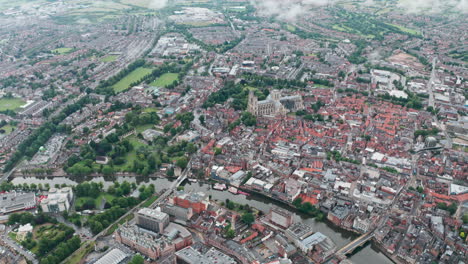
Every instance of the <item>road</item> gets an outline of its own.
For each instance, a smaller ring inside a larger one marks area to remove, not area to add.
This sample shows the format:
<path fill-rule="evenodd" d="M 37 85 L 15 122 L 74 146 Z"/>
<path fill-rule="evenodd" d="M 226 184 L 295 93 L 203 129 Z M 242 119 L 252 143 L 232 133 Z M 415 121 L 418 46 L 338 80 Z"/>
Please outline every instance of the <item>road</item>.
<path fill-rule="evenodd" d="M 428 86 L 429 96 L 429 101 L 428 105 L 434 107 L 435 107 L 435 102 L 433 90 L 433 87 L 435 83 L 436 77 L 436 63 L 437 59 L 438 58 L 434 57 L 432 63 L 432 67 L 431 76 L 428 82 Z"/>
<path fill-rule="evenodd" d="M 428 86 L 429 98 L 428 106 L 432 106 L 435 110 L 435 103 L 434 90 L 433 92 L 435 82 L 436 80 L 436 67 L 437 57 L 434 57 L 432 61 L 432 67 L 431 76 L 428 82 Z M 445 128 L 442 129 L 447 142 L 446 148 L 451 149 L 453 144 L 452 140 L 448 134 Z M 438 127 L 441 127 L 440 123 L 437 117 L 437 115 L 436 114 L 433 118 L 435 123 L 437 123 Z"/>

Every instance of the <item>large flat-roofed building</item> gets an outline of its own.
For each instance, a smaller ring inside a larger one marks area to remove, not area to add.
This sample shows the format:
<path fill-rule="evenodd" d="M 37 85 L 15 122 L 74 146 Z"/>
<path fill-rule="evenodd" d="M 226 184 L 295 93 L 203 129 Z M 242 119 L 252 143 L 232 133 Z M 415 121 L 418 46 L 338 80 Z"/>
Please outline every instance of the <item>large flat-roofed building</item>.
<path fill-rule="evenodd" d="M 65 187 L 61 189 L 51 188 L 48 193 L 48 198 L 41 200 L 41 207 L 44 212 L 54 212 L 54 213 L 66 211 L 70 210 L 71 203 L 73 199 L 73 190 L 69 187 Z"/>
<path fill-rule="evenodd" d="M 334 249 L 335 251 L 336 245 L 328 237 L 319 232 L 314 233 L 311 227 L 305 224 L 301 223 L 296 223 L 289 228 L 285 233 L 288 238 L 303 252 L 307 254 L 313 253 L 316 258 L 319 259 L 329 255 Z"/>
<path fill-rule="evenodd" d="M 236 264 L 237 262 L 231 257 L 214 248 L 212 248 L 204 254 L 198 251 L 191 247 L 186 247 L 176 253 L 177 258 L 179 263 L 188 264 L 214 264 L 218 263 L 227 264 Z"/>
<path fill-rule="evenodd" d="M 31 209 L 36 207 L 36 197 L 34 193 L 23 193 L 11 192 L 9 193 L 0 194 L 0 214 L 6 214 L 18 211 L 24 210 Z"/>
<path fill-rule="evenodd" d="M 313 234 L 313 230 L 311 226 L 298 222 L 300 223 L 296 223 L 291 226 L 286 230 L 285 235 L 291 240 L 302 240 L 309 236 Z"/>
<path fill-rule="evenodd" d="M 156 209 L 143 208 L 138 211 L 136 215 L 136 223 L 141 227 L 155 232 L 160 233 L 164 232 L 165 227 L 169 224 L 169 215 Z"/>
<path fill-rule="evenodd" d="M 268 218 L 270 222 L 276 225 L 284 228 L 288 228 L 292 225 L 293 221 L 293 214 L 290 212 L 281 208 L 277 206 L 272 206 L 268 215 Z"/>
<path fill-rule="evenodd" d="M 108 252 L 94 263 L 95 264 L 118 264 L 123 263 L 123 262 L 129 255 L 122 251 L 122 250 L 115 248 Z"/>
<path fill-rule="evenodd" d="M 166 205 L 162 207 L 162 211 L 172 216 L 177 220 L 181 221 L 186 222 L 193 216 L 193 209 L 189 207 L 190 208 L 179 207 L 181 206 L 166 204 L 168 205 Z"/>

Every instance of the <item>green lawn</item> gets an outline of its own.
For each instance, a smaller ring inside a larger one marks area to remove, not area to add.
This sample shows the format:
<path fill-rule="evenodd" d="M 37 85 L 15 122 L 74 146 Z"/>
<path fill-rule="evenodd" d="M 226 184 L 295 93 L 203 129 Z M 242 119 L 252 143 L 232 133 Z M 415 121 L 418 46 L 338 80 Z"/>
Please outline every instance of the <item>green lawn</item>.
<path fill-rule="evenodd" d="M 7 135 L 11 133 L 16 127 L 15 126 L 7 125 L 6 125 L 2 127 L 1 126 L 0 131 L 1 129 L 5 130 L 5 135 Z"/>
<path fill-rule="evenodd" d="M 142 110 L 142 112 L 147 113 L 155 112 L 155 113 L 159 112 L 159 109 L 155 107 L 148 107 L 150 108 L 146 108 Z"/>
<path fill-rule="evenodd" d="M 332 26 L 333 29 L 339 31 L 347 33 L 355 34 L 359 35 L 363 37 L 369 38 L 373 38 L 376 36 L 374 35 L 366 35 L 357 30 L 354 29 L 341 24 L 336 24 Z"/>
<path fill-rule="evenodd" d="M 113 195 L 106 193 L 104 193 L 100 195 L 96 198 L 97 199 L 91 198 L 94 199 L 95 207 L 98 208 L 99 208 L 100 205 L 103 198 L 105 198 L 107 202 L 112 202 L 116 197 Z M 75 206 L 78 207 L 82 206 L 86 200 L 90 198 L 91 197 L 78 197 L 75 202 Z"/>
<path fill-rule="evenodd" d="M 81 207 L 84 203 L 89 197 L 78 197 L 80 198 L 76 198 L 75 203 L 75 207 Z"/>
<path fill-rule="evenodd" d="M 17 238 L 17 233 L 13 232 L 9 232 L 8 235 L 12 240 L 17 241 L 17 239 L 16 236 Z"/>
<path fill-rule="evenodd" d="M 160 87 L 166 87 L 166 86 L 171 84 L 175 81 L 178 80 L 178 74 L 176 73 L 165 73 L 156 80 L 154 81 L 150 84 L 151 86 Z"/>
<path fill-rule="evenodd" d="M 154 127 L 154 125 L 152 124 L 146 124 L 148 125 L 143 125 L 136 127 L 137 134 L 138 133 L 140 133 L 148 129 L 150 129 Z M 140 143 L 139 141 L 137 144 Z"/>
<path fill-rule="evenodd" d="M 126 162 L 124 164 L 120 165 L 114 165 L 115 170 L 118 171 L 125 171 L 131 169 L 135 160 L 138 160 L 137 153 L 138 148 L 142 146 L 146 146 L 146 144 L 145 144 L 139 140 L 136 136 L 131 136 L 126 139 L 133 145 L 133 150 L 126 154 L 124 158 Z"/>
<path fill-rule="evenodd" d="M 115 92 L 120 92 L 125 90 L 129 88 L 131 84 L 138 81 L 144 77 L 152 72 L 152 69 L 141 67 L 139 67 L 130 73 L 118 82 L 112 86 Z"/>
<path fill-rule="evenodd" d="M 422 34 L 418 31 L 413 29 L 407 28 L 403 26 L 395 24 L 385 23 L 387 24 L 395 27 L 399 29 L 404 32 L 414 35 L 420 35 Z"/>
<path fill-rule="evenodd" d="M 51 51 L 51 52 L 55 54 L 61 54 L 59 55 L 67 54 L 73 51 L 75 49 L 71 48 L 58 48 Z"/>
<path fill-rule="evenodd" d="M 99 207 L 101 203 L 103 198 L 104 200 L 104 197 L 106 201 L 110 203 L 111 202 L 116 198 L 115 196 L 107 193 L 104 193 L 97 197 L 95 201 L 96 208 L 100 208 Z"/>
<path fill-rule="evenodd" d="M 26 102 L 19 98 L 0 98 L 0 111 L 12 110 L 16 110 L 20 108 L 22 106 L 26 104 Z"/>
<path fill-rule="evenodd" d="M 117 55 L 109 55 L 100 59 L 101 62 L 111 62 L 115 61 L 118 57 Z"/>
<path fill-rule="evenodd" d="M 296 27 L 292 25 L 288 24 L 287 23 L 287 27 L 286 25 L 288 31 L 293 32 L 297 31 L 296 30 Z"/>

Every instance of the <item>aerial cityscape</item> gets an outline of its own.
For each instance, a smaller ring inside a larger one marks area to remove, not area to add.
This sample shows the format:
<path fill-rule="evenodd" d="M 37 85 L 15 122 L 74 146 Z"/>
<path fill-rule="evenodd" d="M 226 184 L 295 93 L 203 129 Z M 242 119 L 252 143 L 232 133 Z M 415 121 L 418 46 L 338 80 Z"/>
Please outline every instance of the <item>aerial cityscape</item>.
<path fill-rule="evenodd" d="M 468 0 L 52 0 L 0 0 L 0 264 L 20 263 L 25 264 L 292 264 L 325 263 L 468 264 Z"/>

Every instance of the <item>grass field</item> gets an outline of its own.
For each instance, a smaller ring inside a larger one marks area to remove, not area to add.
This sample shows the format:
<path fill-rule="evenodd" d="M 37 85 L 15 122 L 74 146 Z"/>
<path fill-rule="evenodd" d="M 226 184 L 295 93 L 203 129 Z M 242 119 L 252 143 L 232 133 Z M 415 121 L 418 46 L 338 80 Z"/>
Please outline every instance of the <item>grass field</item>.
<path fill-rule="evenodd" d="M 288 31 L 293 32 L 297 31 L 296 30 L 296 27 L 292 25 L 288 24 L 287 23 L 287 27 L 286 25 Z"/>
<path fill-rule="evenodd" d="M 123 171 L 130 170 L 135 160 L 138 160 L 137 153 L 138 148 L 142 147 L 140 146 L 145 146 L 145 144 L 139 140 L 136 136 L 131 136 L 126 139 L 133 145 L 133 150 L 126 154 L 124 158 L 126 162 L 124 164 L 120 165 L 114 165 L 115 170 L 121 170 Z"/>
<path fill-rule="evenodd" d="M 171 84 L 175 81 L 178 80 L 178 74 L 176 73 L 165 73 L 156 80 L 154 81 L 150 84 L 151 86 L 160 87 L 166 87 L 166 86 Z"/>
<path fill-rule="evenodd" d="M 147 113 L 155 112 L 155 113 L 159 112 L 159 109 L 154 107 L 148 107 L 150 108 L 146 108 L 142 110 L 142 112 Z"/>
<path fill-rule="evenodd" d="M 0 111 L 12 110 L 16 110 L 20 108 L 22 105 L 26 104 L 26 102 L 19 98 L 0 98 Z"/>
<path fill-rule="evenodd" d="M 418 31 L 413 29 L 407 28 L 403 26 L 395 24 L 391 24 L 387 23 L 388 25 L 393 26 L 406 33 L 408 33 L 412 35 L 420 35 L 422 34 Z"/>
<path fill-rule="evenodd" d="M 117 55 L 109 55 L 100 59 L 101 62 L 111 62 L 115 61 L 118 57 Z"/>
<path fill-rule="evenodd" d="M 372 35 L 367 35 L 363 34 L 360 32 L 344 25 L 340 24 L 336 24 L 332 26 L 333 29 L 339 31 L 347 33 L 355 34 L 359 35 L 363 37 L 369 38 L 373 38 L 376 36 Z"/>
<path fill-rule="evenodd" d="M 11 133 L 16 127 L 14 126 L 8 125 L 6 125 L 0 128 L 0 129 L 5 130 L 5 133 L 3 134 L 7 135 Z"/>
<path fill-rule="evenodd" d="M 120 92 L 125 90 L 129 88 L 131 84 L 138 81 L 144 77 L 152 72 L 152 69 L 141 67 L 139 67 L 130 73 L 118 82 L 112 86 L 115 92 Z"/>
<path fill-rule="evenodd" d="M 111 202 L 116 198 L 115 196 L 107 193 L 103 193 L 105 194 L 102 194 L 96 198 L 95 202 L 96 208 L 99 208 L 100 205 L 103 199 L 104 199 L 108 202 L 110 203 Z"/>
<path fill-rule="evenodd" d="M 107 202 L 112 202 L 116 197 L 113 195 L 105 193 L 104 193 L 100 195 L 95 199 L 94 198 L 95 207 L 98 208 L 100 207 L 102 199 L 103 199 L 104 197 Z M 78 197 L 75 202 L 75 206 L 78 207 L 82 206 L 85 201 L 91 197 Z"/>
<path fill-rule="evenodd" d="M 143 125 L 136 127 L 137 134 L 138 133 L 140 133 L 146 130 L 154 127 L 154 125 L 152 124 L 146 124 L 148 125 Z M 137 144 L 141 143 L 139 142 L 137 143 L 135 144 Z"/>
<path fill-rule="evenodd" d="M 12 240 L 17 241 L 16 239 L 17 235 L 17 233 L 13 232 L 9 232 L 8 235 Z"/>
<path fill-rule="evenodd" d="M 51 52 L 55 54 L 64 55 L 62 54 L 67 54 L 73 51 L 73 48 L 58 48 L 51 51 Z"/>

